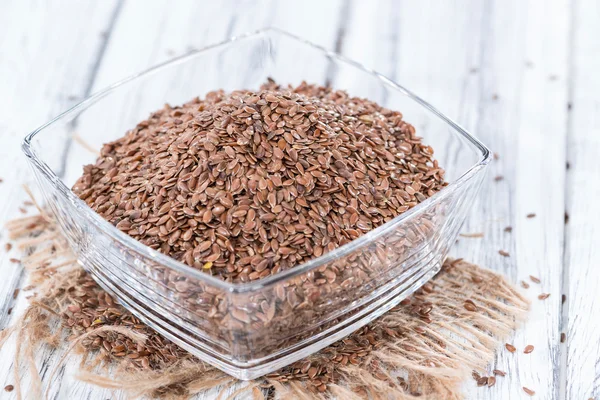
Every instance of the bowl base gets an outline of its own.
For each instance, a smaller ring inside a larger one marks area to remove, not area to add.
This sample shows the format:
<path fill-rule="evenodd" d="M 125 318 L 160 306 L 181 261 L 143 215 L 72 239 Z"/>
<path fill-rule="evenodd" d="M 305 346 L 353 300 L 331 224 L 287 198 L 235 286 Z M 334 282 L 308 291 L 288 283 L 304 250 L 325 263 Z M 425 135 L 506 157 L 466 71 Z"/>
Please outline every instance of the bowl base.
<path fill-rule="evenodd" d="M 251 380 L 267 374 L 308 356 L 343 338 L 387 312 L 420 287 L 440 271 L 442 263 L 441 254 L 436 250 L 428 252 L 402 275 L 392 280 L 377 290 L 378 295 L 371 297 L 369 302 L 360 306 L 358 311 L 354 311 L 354 315 L 346 316 L 338 323 L 296 344 L 268 357 L 247 362 L 237 362 L 231 358 L 215 352 L 214 348 L 209 348 L 207 342 L 183 327 L 167 319 L 163 315 L 144 306 L 143 301 L 129 295 L 132 291 L 122 289 L 124 283 L 117 284 L 105 273 L 105 269 L 98 266 L 89 258 L 80 264 L 94 277 L 99 285 L 115 298 L 138 318 L 163 336 L 200 359 L 208 363 L 240 380 Z"/>

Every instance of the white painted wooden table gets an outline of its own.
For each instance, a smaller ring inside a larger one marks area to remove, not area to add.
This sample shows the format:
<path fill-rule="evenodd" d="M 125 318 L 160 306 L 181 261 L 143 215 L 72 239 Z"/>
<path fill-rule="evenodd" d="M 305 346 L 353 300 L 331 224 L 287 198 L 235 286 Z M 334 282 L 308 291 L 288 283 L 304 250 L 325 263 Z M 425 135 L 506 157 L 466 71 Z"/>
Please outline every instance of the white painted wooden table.
<path fill-rule="evenodd" d="M 453 253 L 503 273 L 516 282 L 533 274 L 543 281 L 526 291 L 534 302 L 530 321 L 511 341 L 520 349 L 531 343 L 536 349 L 529 355 L 500 352 L 495 366 L 509 373 L 491 389 L 477 388 L 470 381 L 465 387 L 468 398 L 499 399 L 526 398 L 522 385 L 536 390 L 536 399 L 600 399 L 600 206 L 600 3 L 594 0 L 510 1 L 368 1 L 364 0 L 262 1 L 67 1 L 1 0 L 0 5 L 0 178 L 0 223 L 20 215 L 17 209 L 25 197 L 19 185 L 30 176 L 19 147 L 23 135 L 84 97 L 114 81 L 172 57 L 240 33 L 268 26 L 279 27 L 357 60 L 412 89 L 484 141 L 499 155 L 463 231 L 485 233 L 484 238 L 461 238 Z M 0 328 L 5 328 L 24 306 L 23 296 L 13 302 L 13 290 L 24 281 L 21 269 L 8 261 L 11 255 L 0 249 Z M 77 366 L 68 364 L 51 383 L 51 399 L 90 399 L 123 398 L 120 394 L 79 384 L 71 377 Z M 11 346 L 0 353 L 0 398 L 13 398 L 1 388 L 13 382 Z M 42 352 L 37 359 L 42 377 L 47 376 L 49 363 L 57 360 L 57 354 Z M 536 300 L 540 292 L 552 293 L 546 301 Z M 500 248 L 511 253 L 508 259 L 497 254 Z M 567 342 L 560 345 L 560 332 L 566 332 Z M 567 294 L 568 301 L 561 307 L 561 294 Z M 513 226 L 512 233 L 503 232 L 506 226 Z M 495 182 L 496 174 L 505 178 Z"/>

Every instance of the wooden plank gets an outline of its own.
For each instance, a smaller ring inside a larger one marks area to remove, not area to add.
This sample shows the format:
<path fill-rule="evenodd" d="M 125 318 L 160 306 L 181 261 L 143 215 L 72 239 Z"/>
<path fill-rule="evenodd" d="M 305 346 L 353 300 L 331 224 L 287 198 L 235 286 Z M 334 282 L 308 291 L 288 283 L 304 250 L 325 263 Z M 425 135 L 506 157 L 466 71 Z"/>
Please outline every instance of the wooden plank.
<path fill-rule="evenodd" d="M 475 123 L 468 127 L 501 156 L 491 165 L 489 178 L 473 214 L 464 228 L 465 232 L 485 232 L 484 239 L 461 238 L 455 254 L 502 272 L 514 281 L 522 279 L 529 281 L 532 287 L 525 293 L 533 300 L 529 322 L 510 341 L 519 349 L 515 355 L 501 350 L 494 366 L 507 372 L 508 378 L 498 379 L 496 386 L 490 390 L 471 387 L 468 397 L 487 398 L 518 398 L 524 395 L 523 386 L 533 389 L 540 398 L 556 398 L 559 390 L 560 360 L 558 346 L 563 236 L 565 138 L 567 87 L 567 42 L 569 6 L 567 0 L 547 3 L 495 2 L 485 12 L 482 24 L 482 48 L 478 74 L 480 78 L 479 102 L 471 105 L 479 110 Z M 550 298 L 542 302 L 535 297 L 541 292 L 553 293 Z M 522 354 L 524 345 L 535 345 L 535 351 L 529 355 Z M 531 284 L 528 275 L 538 276 L 542 285 Z M 501 249 L 510 252 L 508 259 L 498 254 Z M 495 175 L 502 175 L 505 180 L 494 181 Z M 512 226 L 512 233 L 503 232 L 506 226 Z M 535 218 L 525 218 L 528 213 L 537 213 Z"/>
<path fill-rule="evenodd" d="M 531 288 L 529 292 L 534 301 L 530 323 L 513 338 L 521 354 L 511 355 L 501 351 L 496 367 L 508 371 L 510 378 L 500 379 L 493 389 L 478 389 L 470 382 L 466 384 L 467 398 L 516 398 L 524 394 L 522 386 L 532 387 L 541 398 L 551 398 L 558 393 L 559 357 L 557 345 L 559 318 L 559 301 L 555 295 L 543 303 L 535 298 L 540 291 L 560 293 L 561 282 L 564 193 L 564 150 L 566 115 L 566 97 L 568 4 L 565 0 L 549 4 L 513 2 L 473 2 L 456 4 L 433 2 L 407 2 L 381 3 L 358 6 L 351 14 L 350 30 L 343 46 L 345 54 L 393 78 L 427 100 L 464 126 L 500 154 L 500 159 L 491 165 L 488 179 L 464 228 L 464 232 L 485 232 L 484 239 L 461 239 L 453 253 L 506 274 L 515 282 L 531 274 L 542 278 L 542 287 Z M 390 36 L 398 38 L 394 48 L 377 47 Z M 418 131 L 426 133 L 429 120 L 414 121 Z M 537 347 L 529 357 L 522 354 L 523 347 L 530 343 Z M 505 258 L 497 254 L 500 249 L 509 250 L 511 257 Z M 503 232 L 506 225 L 514 226 L 513 234 Z M 498 174 L 504 175 L 504 181 L 496 183 L 493 179 Z M 538 213 L 536 218 L 526 219 L 529 212 Z M 529 68 L 526 64 L 527 60 L 534 62 Z"/>
<path fill-rule="evenodd" d="M 2 57 L 0 64 L 0 106 L 3 110 L 0 127 L 0 172 L 4 181 L 0 185 L 0 225 L 20 215 L 17 209 L 25 198 L 21 185 L 30 182 L 30 171 L 20 150 L 20 143 L 24 135 L 67 107 L 83 96 L 92 77 L 104 39 L 103 35 L 108 27 L 118 4 L 116 1 L 96 2 L 87 1 L 74 4 L 61 1 L 49 3 L 33 1 L 3 2 L 0 17 L 0 53 Z M 15 304 L 12 298 L 13 292 L 21 280 L 21 268 L 7 260 L 17 254 L 14 250 L 7 255 L 3 247 L 0 251 L 0 268 L 3 272 L 3 283 L 0 287 L 0 328 L 6 327 L 10 319 L 26 306 L 23 293 Z M 2 387 L 13 382 L 13 373 L 11 369 L 14 351 L 14 342 L 6 345 L 0 358 L 0 383 Z M 44 372 L 47 368 L 46 361 L 52 354 L 45 350 L 38 355 L 38 364 Z M 28 387 L 28 375 L 24 376 L 23 386 Z M 15 395 L 4 393 L 3 398 L 11 398 Z M 13 311 L 9 317 L 7 310 L 13 307 Z M 4 231 L 1 243 L 6 240 Z M 81 17 L 94 15 L 93 19 Z"/>
<path fill-rule="evenodd" d="M 597 297 L 600 290 L 600 275 L 597 268 L 600 263 L 600 209 L 597 204 L 600 193 L 600 166 L 598 159 L 600 148 L 600 77 L 600 44 L 597 33 L 600 14 L 600 4 L 596 1 L 573 1 L 572 38 L 570 60 L 572 70 L 571 81 L 571 97 L 572 109 L 570 114 L 567 146 L 570 168 L 567 172 L 567 211 L 570 217 L 566 228 L 564 288 L 567 296 L 566 311 L 567 320 L 563 329 L 566 334 L 566 356 L 563 360 L 565 368 L 563 394 L 565 399 L 579 399 L 600 398 L 600 302 Z"/>

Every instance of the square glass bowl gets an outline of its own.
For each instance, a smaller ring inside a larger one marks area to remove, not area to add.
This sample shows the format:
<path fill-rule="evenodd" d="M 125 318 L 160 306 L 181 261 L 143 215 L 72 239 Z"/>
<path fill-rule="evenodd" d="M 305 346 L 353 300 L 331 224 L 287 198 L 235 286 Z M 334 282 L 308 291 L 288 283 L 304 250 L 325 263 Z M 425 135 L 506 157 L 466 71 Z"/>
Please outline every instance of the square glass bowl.
<path fill-rule="evenodd" d="M 92 96 L 27 136 L 22 144 L 48 208 L 53 212 L 81 264 L 100 285 L 149 326 L 201 359 L 240 379 L 253 379 L 305 357 L 342 338 L 386 312 L 436 274 L 454 241 L 480 186 L 490 155 L 485 146 L 426 102 L 388 79 L 340 56 L 279 30 L 267 29 L 233 39 L 175 59 L 120 82 Z M 256 281 L 232 284 L 185 265 L 138 242 L 113 226 L 92 210 L 70 190 L 85 165 L 94 163 L 102 144 L 119 138 L 166 103 L 177 105 L 213 90 L 258 89 L 270 77 L 279 83 L 297 85 L 304 81 L 345 90 L 354 96 L 368 98 L 387 108 L 400 111 L 435 152 L 434 156 L 446 171 L 447 187 L 386 224 L 343 246 L 307 263 Z"/>

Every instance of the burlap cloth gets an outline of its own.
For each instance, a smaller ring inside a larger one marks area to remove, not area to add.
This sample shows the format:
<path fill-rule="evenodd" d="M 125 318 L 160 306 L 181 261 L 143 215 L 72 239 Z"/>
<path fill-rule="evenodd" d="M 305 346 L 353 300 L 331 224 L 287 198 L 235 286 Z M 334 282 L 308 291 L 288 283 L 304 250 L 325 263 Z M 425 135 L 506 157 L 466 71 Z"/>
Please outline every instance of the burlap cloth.
<path fill-rule="evenodd" d="M 188 398 L 212 390 L 219 398 L 292 399 L 330 398 L 345 399 L 462 399 L 461 386 L 476 371 L 483 373 L 490 365 L 500 344 L 526 317 L 529 302 L 500 275 L 462 260 L 447 260 L 441 272 L 414 295 L 386 314 L 348 337 L 309 357 L 268 376 L 249 382 L 240 382 L 190 355 L 142 324 L 118 304 L 111 305 L 121 316 L 116 322 L 102 317 L 102 308 L 97 315 L 82 315 L 77 306 L 89 298 L 91 292 L 99 298 L 111 300 L 82 269 L 52 220 L 42 215 L 13 221 L 7 225 L 10 237 L 23 253 L 21 261 L 28 274 L 30 287 L 25 288 L 30 304 L 23 316 L 14 324 L 0 333 L 0 348 L 11 334 L 17 335 L 14 365 L 14 385 L 18 397 L 42 399 L 48 389 L 40 379 L 34 356 L 41 346 L 53 346 L 63 355 L 45 381 L 49 382 L 68 357 L 80 357 L 82 369 L 77 378 L 94 385 L 122 390 L 134 397 Z M 28 368 L 34 382 L 26 388 L 21 387 L 20 368 Z M 109 350 L 101 344 L 107 338 L 120 341 L 119 351 Z M 91 317 L 93 321 L 89 327 L 81 326 L 77 321 Z M 140 363 L 140 354 L 147 359 Z"/>

